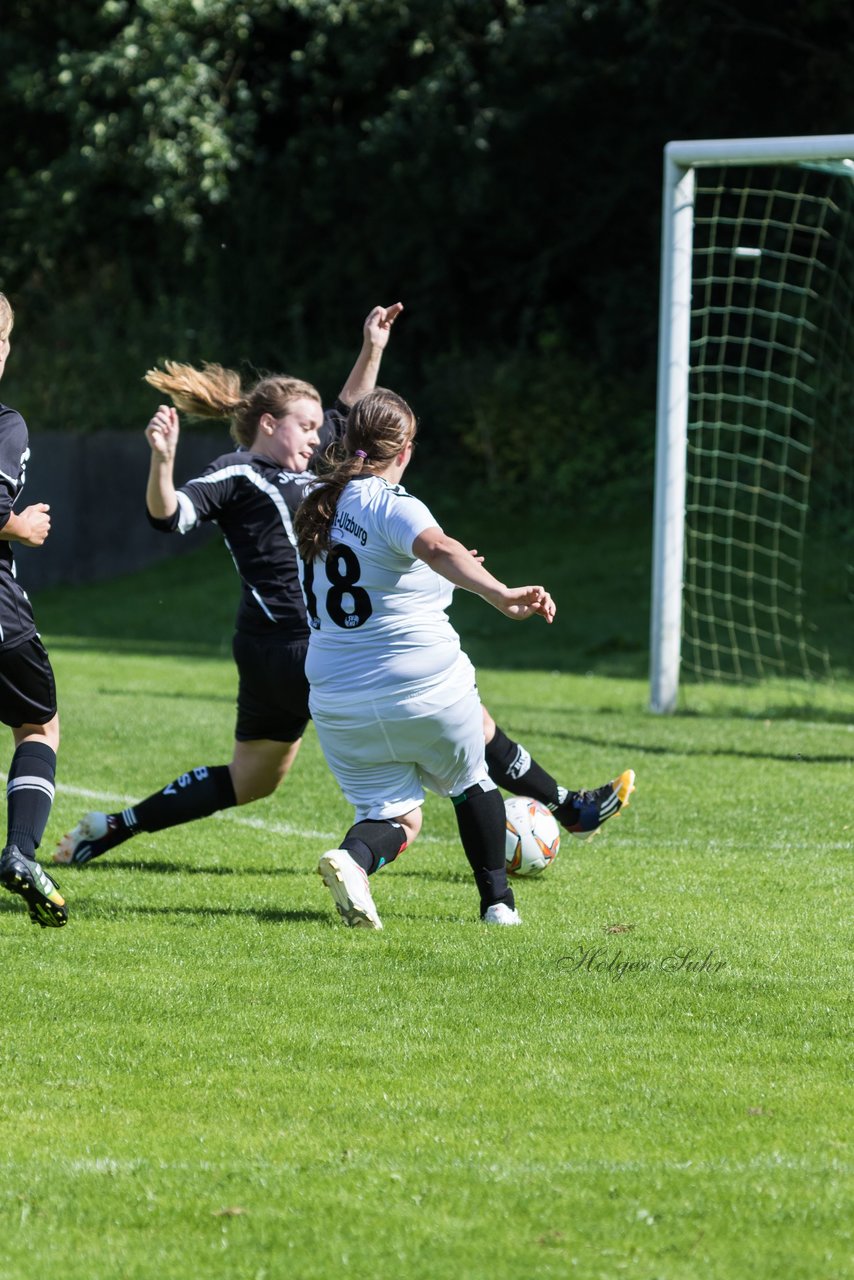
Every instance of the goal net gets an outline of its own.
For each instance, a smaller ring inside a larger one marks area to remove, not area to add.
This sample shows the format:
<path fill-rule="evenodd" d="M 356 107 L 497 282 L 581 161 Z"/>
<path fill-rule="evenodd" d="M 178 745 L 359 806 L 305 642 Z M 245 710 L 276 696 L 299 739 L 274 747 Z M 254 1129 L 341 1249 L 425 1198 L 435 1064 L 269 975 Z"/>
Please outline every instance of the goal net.
<path fill-rule="evenodd" d="M 837 137 L 668 143 L 665 167 L 651 650 L 651 708 L 663 712 L 675 710 L 680 678 L 743 681 L 777 675 L 814 678 L 829 674 L 829 659 L 807 614 L 811 591 L 832 575 L 835 589 L 854 599 L 854 552 L 828 557 L 827 548 L 846 550 L 854 493 L 854 135 Z"/>

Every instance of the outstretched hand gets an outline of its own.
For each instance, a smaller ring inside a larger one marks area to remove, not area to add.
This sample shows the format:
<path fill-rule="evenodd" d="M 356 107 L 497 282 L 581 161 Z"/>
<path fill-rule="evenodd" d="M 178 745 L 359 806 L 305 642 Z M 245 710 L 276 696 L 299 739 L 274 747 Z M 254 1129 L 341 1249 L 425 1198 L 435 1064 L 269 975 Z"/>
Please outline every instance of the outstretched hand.
<path fill-rule="evenodd" d="M 171 461 L 175 456 L 179 435 L 179 420 L 177 412 L 173 406 L 160 405 L 144 431 L 153 454 L 165 461 Z"/>
<path fill-rule="evenodd" d="M 518 588 L 507 588 L 502 600 L 496 602 L 500 610 L 509 618 L 521 621 L 535 615 L 542 616 L 549 625 L 553 621 L 556 611 L 556 606 L 549 593 L 541 586 L 526 586 Z"/>
<path fill-rule="evenodd" d="M 400 301 L 388 307 L 377 306 L 372 309 L 364 323 L 363 330 L 365 338 L 372 346 L 382 349 L 387 345 L 391 327 L 397 317 L 403 310 L 403 305 Z"/>

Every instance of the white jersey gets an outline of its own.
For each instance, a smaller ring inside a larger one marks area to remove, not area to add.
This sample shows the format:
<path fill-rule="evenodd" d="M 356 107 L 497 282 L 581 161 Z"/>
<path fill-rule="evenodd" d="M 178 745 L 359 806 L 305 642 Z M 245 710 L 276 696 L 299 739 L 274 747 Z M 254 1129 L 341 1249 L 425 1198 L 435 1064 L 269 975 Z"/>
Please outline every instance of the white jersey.
<path fill-rule="evenodd" d="M 331 708 L 360 700 L 365 695 L 393 700 L 422 695 L 441 686 L 443 701 L 458 686 L 472 688 L 473 671 L 445 612 L 453 596 L 453 586 L 412 553 L 413 542 L 422 531 L 439 525 L 427 506 L 399 485 L 394 486 L 377 476 L 351 481 L 343 491 L 333 524 L 328 555 L 303 567 L 303 586 L 311 631 L 306 668 L 314 708 Z"/>

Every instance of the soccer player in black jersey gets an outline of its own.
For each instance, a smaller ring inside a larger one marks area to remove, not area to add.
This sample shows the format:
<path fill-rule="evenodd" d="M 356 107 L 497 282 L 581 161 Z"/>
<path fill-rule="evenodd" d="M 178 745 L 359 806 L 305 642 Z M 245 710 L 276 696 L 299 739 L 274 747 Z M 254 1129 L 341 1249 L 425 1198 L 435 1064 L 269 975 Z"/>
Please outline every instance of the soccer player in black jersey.
<path fill-rule="evenodd" d="M 24 485 L 26 463 L 30 456 L 27 427 L 20 413 L 0 403 L 0 720 L 11 728 L 15 748 L 7 779 L 7 840 L 0 856 L 0 885 L 25 899 L 32 922 L 47 927 L 61 927 L 67 922 L 67 908 L 57 886 L 35 859 L 53 801 L 59 726 L 54 679 L 49 657 L 38 635 L 28 597 L 16 580 L 11 542 L 33 547 L 42 546 L 50 530 L 49 507 L 39 502 L 16 512 L 12 509 Z M 0 378 L 10 351 L 14 314 L 7 298 L 0 292 Z"/>
<path fill-rule="evenodd" d="M 199 370 L 167 361 L 166 372 L 152 371 L 146 379 L 190 416 L 230 419 L 237 451 L 215 458 L 202 475 L 175 489 L 172 478 L 180 425 L 175 409 L 162 404 L 145 430 L 152 453 L 147 495 L 148 514 L 153 526 L 167 533 L 186 533 L 206 520 L 218 523 L 241 578 L 241 597 L 232 645 L 239 676 L 235 741 L 231 763 L 193 767 L 141 802 L 116 813 L 88 812 L 59 843 L 53 862 L 81 866 L 141 832 L 153 833 L 270 795 L 282 781 L 295 760 L 309 716 L 308 688 L 303 669 L 309 635 L 299 578 L 292 517 L 310 475 L 306 472 L 314 454 L 342 435 L 348 407 L 374 387 L 392 324 L 402 310 L 401 303 L 372 309 L 364 323 L 362 349 L 333 409 L 322 412 L 319 393 L 307 383 L 282 376 L 266 378 L 245 390 L 238 374 L 213 364 Z M 499 787 L 542 800 L 568 829 L 586 838 L 619 809 L 618 781 L 587 793 L 564 789 L 485 715 L 489 771 Z"/>
<path fill-rule="evenodd" d="M 82 865 L 140 832 L 155 832 L 267 796 L 280 784 L 294 763 L 309 716 L 304 664 L 308 634 L 291 522 L 291 508 L 298 503 L 310 459 L 340 434 L 349 405 L 374 387 L 392 324 L 403 308 L 400 303 L 373 308 L 364 323 L 362 348 L 333 408 L 324 413 L 318 392 L 308 383 L 281 375 L 266 377 L 245 390 L 238 374 L 211 364 L 199 370 L 167 361 L 166 372 L 151 371 L 146 379 L 190 416 L 229 419 L 236 450 L 216 458 L 201 475 L 176 489 L 172 480 L 180 425 L 175 409 L 161 404 L 145 431 L 152 452 L 146 499 L 150 522 L 162 532 L 184 534 L 206 520 L 218 523 L 241 578 L 241 592 L 232 651 L 239 675 L 235 740 L 231 763 L 192 768 L 138 804 L 114 814 L 89 813 L 60 841 L 53 861 Z"/>

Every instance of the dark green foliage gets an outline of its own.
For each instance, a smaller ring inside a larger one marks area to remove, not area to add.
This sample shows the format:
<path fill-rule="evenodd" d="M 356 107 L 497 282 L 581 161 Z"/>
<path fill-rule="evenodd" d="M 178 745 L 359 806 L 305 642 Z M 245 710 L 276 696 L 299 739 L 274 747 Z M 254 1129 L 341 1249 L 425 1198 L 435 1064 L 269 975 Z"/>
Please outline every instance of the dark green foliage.
<path fill-rule="evenodd" d="M 137 381 L 156 358 L 166 356 L 293 370 L 316 379 L 327 397 L 339 389 L 369 305 L 402 296 L 408 307 L 387 376 L 456 435 L 459 454 L 502 474 L 526 433 L 519 416 L 495 411 L 511 403 L 560 451 L 547 475 L 577 482 L 579 442 L 618 440 L 620 459 L 639 459 L 647 448 L 657 321 L 661 151 L 668 138 L 838 131 L 852 118 L 848 69 L 854 21 L 843 1 L 751 5 L 749 14 L 717 2 L 686 6 L 670 0 L 415 0 L 396 6 L 380 0 L 93 0 L 64 7 L 24 0 L 3 14 L 0 125 L 6 138 L 0 284 L 15 299 L 22 342 L 11 371 L 32 398 L 36 417 L 53 417 L 57 395 L 69 425 L 96 427 L 134 420 L 147 408 Z M 539 483 L 540 472 L 521 465 L 520 478 Z M 453 415 L 444 403 L 445 390 L 464 410 Z"/>

